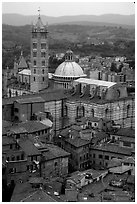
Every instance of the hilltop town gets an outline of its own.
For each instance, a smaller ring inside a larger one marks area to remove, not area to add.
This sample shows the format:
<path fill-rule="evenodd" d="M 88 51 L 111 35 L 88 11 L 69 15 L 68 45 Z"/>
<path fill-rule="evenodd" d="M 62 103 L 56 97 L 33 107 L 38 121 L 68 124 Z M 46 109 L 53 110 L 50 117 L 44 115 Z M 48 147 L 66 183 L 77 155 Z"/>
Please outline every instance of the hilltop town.
<path fill-rule="evenodd" d="M 74 53 L 70 46 L 65 52 L 55 53 L 54 57 L 60 62 L 55 70 L 49 71 L 49 47 L 48 42 L 49 36 L 48 27 L 43 24 L 41 17 L 39 13 L 36 23 L 31 26 L 30 61 L 25 58 L 22 49 L 19 58 L 15 57 L 14 64 L 12 68 L 7 67 L 3 69 L 2 106 L 2 183 L 3 201 L 20 202 L 71 202 L 75 201 L 80 202 L 104 202 L 108 201 L 123 202 L 131 202 L 135 200 L 135 67 L 134 63 L 123 55 L 109 56 L 80 56 Z M 122 42 L 119 46 L 124 49 Z M 98 41 L 93 43 L 103 43 Z M 81 47 L 80 43 L 77 47 Z"/>

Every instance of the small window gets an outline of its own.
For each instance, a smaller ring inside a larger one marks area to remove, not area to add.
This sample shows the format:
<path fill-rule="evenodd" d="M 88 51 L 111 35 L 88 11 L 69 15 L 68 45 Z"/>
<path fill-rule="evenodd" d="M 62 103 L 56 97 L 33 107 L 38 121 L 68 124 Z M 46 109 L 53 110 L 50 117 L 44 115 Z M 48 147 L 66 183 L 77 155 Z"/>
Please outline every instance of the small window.
<path fill-rule="evenodd" d="M 44 74 L 44 68 L 42 71 L 42 74 Z"/>
<path fill-rule="evenodd" d="M 14 155 L 13 157 L 12 155 L 12 161 L 16 160 L 15 159 Z"/>
<path fill-rule="evenodd" d="M 42 77 L 43 82 L 44 81 L 44 77 Z"/>
<path fill-rule="evenodd" d="M 102 159 L 103 157 L 103 155 L 99 155 L 99 158 Z"/>
<path fill-rule="evenodd" d="M 107 155 L 105 155 L 105 159 L 108 160 L 109 160 L 109 156 Z"/>
<path fill-rule="evenodd" d="M 33 49 L 37 49 L 37 43 L 33 43 Z"/>
<path fill-rule="evenodd" d="M 46 57 L 46 52 L 41 52 L 41 57 Z"/>
<path fill-rule="evenodd" d="M 20 158 L 21 157 L 17 156 L 17 160 L 20 160 Z"/>
<path fill-rule="evenodd" d="M 34 69 L 34 74 L 36 74 L 36 69 Z"/>
<path fill-rule="evenodd" d="M 34 60 L 34 66 L 36 66 L 36 60 Z"/>
<path fill-rule="evenodd" d="M 131 143 L 126 141 L 124 141 L 123 144 L 123 146 L 127 147 L 131 147 Z"/>
<path fill-rule="evenodd" d="M 12 144 L 10 144 L 10 149 L 12 149 Z"/>
<path fill-rule="evenodd" d="M 46 49 L 46 43 L 41 43 L 41 49 Z"/>
<path fill-rule="evenodd" d="M 42 61 L 42 66 L 45 66 L 45 61 Z"/>
<path fill-rule="evenodd" d="M 34 76 L 34 80 L 35 82 L 35 78 Z"/>
<path fill-rule="evenodd" d="M 32 33 L 32 38 L 37 38 L 37 33 Z M 36 30 L 35 29 L 35 31 L 36 31 Z"/>
<path fill-rule="evenodd" d="M 95 154 L 93 154 L 93 158 L 95 158 Z"/>
<path fill-rule="evenodd" d="M 57 162 L 56 163 L 55 161 L 54 166 L 57 166 Z"/>
<path fill-rule="evenodd" d="M 33 57 L 37 57 L 37 52 L 33 52 Z"/>

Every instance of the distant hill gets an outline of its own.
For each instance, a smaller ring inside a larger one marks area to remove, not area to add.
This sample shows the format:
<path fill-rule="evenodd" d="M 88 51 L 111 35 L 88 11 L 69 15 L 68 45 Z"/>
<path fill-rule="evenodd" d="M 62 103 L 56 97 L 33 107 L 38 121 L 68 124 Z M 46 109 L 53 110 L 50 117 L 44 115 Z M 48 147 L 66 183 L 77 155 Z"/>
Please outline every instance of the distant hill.
<path fill-rule="evenodd" d="M 67 16 L 53 17 L 42 15 L 41 17 L 44 24 L 46 24 L 48 21 L 48 24 L 59 24 L 66 23 L 73 24 L 77 22 L 77 24 L 84 24 L 84 22 L 90 24 L 91 23 L 99 25 L 111 25 L 111 24 L 127 26 L 135 26 L 135 15 L 128 15 L 110 14 L 107 14 L 103 15 L 98 15 L 100 16 L 92 15 L 85 15 Z M 21 26 L 29 24 L 36 21 L 37 17 L 38 16 L 28 16 L 17 14 L 3 14 L 2 17 L 2 23 L 4 24 L 16 26 Z"/>

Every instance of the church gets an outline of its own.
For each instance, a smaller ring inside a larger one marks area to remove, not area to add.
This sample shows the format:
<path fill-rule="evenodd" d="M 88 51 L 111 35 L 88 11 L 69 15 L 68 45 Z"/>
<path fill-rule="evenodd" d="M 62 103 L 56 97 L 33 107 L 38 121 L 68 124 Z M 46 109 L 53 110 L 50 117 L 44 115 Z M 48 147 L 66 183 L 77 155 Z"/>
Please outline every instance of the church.
<path fill-rule="evenodd" d="M 129 93 L 126 86 L 117 83 L 98 80 L 88 79 L 81 68 L 74 60 L 73 52 L 69 49 L 66 52 L 64 62 L 58 66 L 54 74 L 52 74 L 52 81 L 54 85 L 52 89 L 50 88 L 48 68 L 48 28 L 43 24 L 39 13 L 36 25 L 32 25 L 31 32 L 31 62 L 28 68 L 23 57 L 23 53 L 21 53 L 20 61 L 15 63 L 13 71 L 14 75 L 17 79 L 16 83 L 7 84 L 7 98 L 3 98 L 3 120 L 14 120 L 16 115 L 14 107 L 18 103 L 18 99 L 22 99 L 22 103 L 18 108 L 18 113 L 25 114 L 23 118 L 20 114 L 16 120 L 19 122 L 31 120 L 32 115 L 28 115 L 28 108 L 36 102 L 37 103 L 38 96 L 43 108 L 41 110 L 41 106 L 37 106 L 37 111 L 42 111 L 51 114 L 53 119 L 53 127 L 56 135 L 66 125 L 72 124 L 80 118 L 85 117 L 90 117 L 105 118 L 114 121 L 114 123 L 120 125 L 120 127 L 124 128 L 128 127 L 135 128 L 135 97 L 134 93 Z M 36 114 L 34 110 L 32 114 Z"/>

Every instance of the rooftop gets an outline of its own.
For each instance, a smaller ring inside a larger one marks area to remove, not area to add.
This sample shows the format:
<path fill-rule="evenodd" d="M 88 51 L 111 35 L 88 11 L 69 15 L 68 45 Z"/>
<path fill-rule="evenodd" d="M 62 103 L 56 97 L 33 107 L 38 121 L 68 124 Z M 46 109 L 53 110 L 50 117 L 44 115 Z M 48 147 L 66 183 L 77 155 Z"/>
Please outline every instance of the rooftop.
<path fill-rule="evenodd" d="M 23 141 L 19 141 L 19 145 L 23 150 L 26 154 L 26 155 L 31 156 L 36 155 L 40 155 L 41 154 L 39 150 L 35 147 L 31 141 L 27 139 L 28 140 Z"/>
<path fill-rule="evenodd" d="M 54 90 L 50 91 L 44 90 L 46 91 L 43 91 L 39 93 L 28 95 L 19 96 L 8 98 L 3 98 L 2 101 L 2 105 L 6 105 L 13 104 L 15 100 L 16 101 L 21 99 L 22 102 L 22 99 L 26 100 L 28 99 L 31 103 L 33 99 L 35 102 L 35 97 L 36 98 L 42 98 L 42 99 L 36 99 L 37 100 L 41 100 L 43 99 L 44 101 L 44 102 L 55 101 L 55 102 L 62 99 L 67 98 L 66 94 L 63 94 L 65 93 L 61 90 Z M 31 96 L 31 100 L 30 98 Z M 28 101 L 27 102 L 28 104 Z"/>
<path fill-rule="evenodd" d="M 19 125 L 15 127 L 15 129 L 22 128 L 22 130 L 26 130 L 26 132 L 31 133 L 38 131 L 44 130 L 49 128 L 50 127 L 46 125 L 41 123 L 40 121 L 26 121 L 28 122 L 24 122 L 17 124 Z"/>
<path fill-rule="evenodd" d="M 11 202 L 56 202 L 56 200 L 47 194 L 44 190 L 40 189 L 35 190 L 37 189 L 32 188 L 29 182 L 24 182 L 26 183 L 17 183 L 15 187 L 12 195 Z"/>
<path fill-rule="evenodd" d="M 89 84 L 100 86 L 105 86 L 109 88 L 110 87 L 115 85 L 117 83 L 113 82 L 105 81 L 101 80 L 97 80 L 85 78 L 81 78 L 76 80 L 75 79 L 74 84 L 75 82 Z"/>
<path fill-rule="evenodd" d="M 131 137 L 135 137 L 135 130 L 130 128 L 123 128 L 119 129 L 117 132 L 113 133 L 116 135 L 123 136 Z"/>
<path fill-rule="evenodd" d="M 118 154 L 123 154 L 129 156 L 131 155 L 133 149 L 131 148 L 121 147 L 117 145 L 113 144 L 108 143 L 110 144 L 105 143 L 103 144 L 102 144 L 90 147 L 92 148 L 92 149 L 101 151 L 112 152 Z"/>
<path fill-rule="evenodd" d="M 17 74 L 27 75 L 30 76 L 31 74 L 31 70 L 29 69 L 24 69 Z"/>
<path fill-rule="evenodd" d="M 116 167 L 109 168 L 109 172 L 116 174 L 121 174 L 125 173 L 133 168 L 129 166 L 118 166 Z"/>
<path fill-rule="evenodd" d="M 74 146 L 78 148 L 79 147 L 84 146 L 91 143 L 90 142 L 90 141 L 83 139 L 82 139 L 78 137 L 77 137 L 73 139 L 70 138 L 66 139 L 67 142 Z"/>
<path fill-rule="evenodd" d="M 29 98 L 23 98 L 23 97 L 20 99 L 18 99 L 15 101 L 21 104 L 30 103 L 35 103 L 44 102 L 44 99 L 41 97 L 37 97 L 33 98 L 35 97 Z"/>
<path fill-rule="evenodd" d="M 49 150 L 48 151 L 44 153 L 44 156 L 46 160 L 54 159 L 57 158 L 62 157 L 66 157 L 70 155 L 71 154 L 67 152 L 59 147 L 52 144 L 45 144 L 45 148 Z"/>

